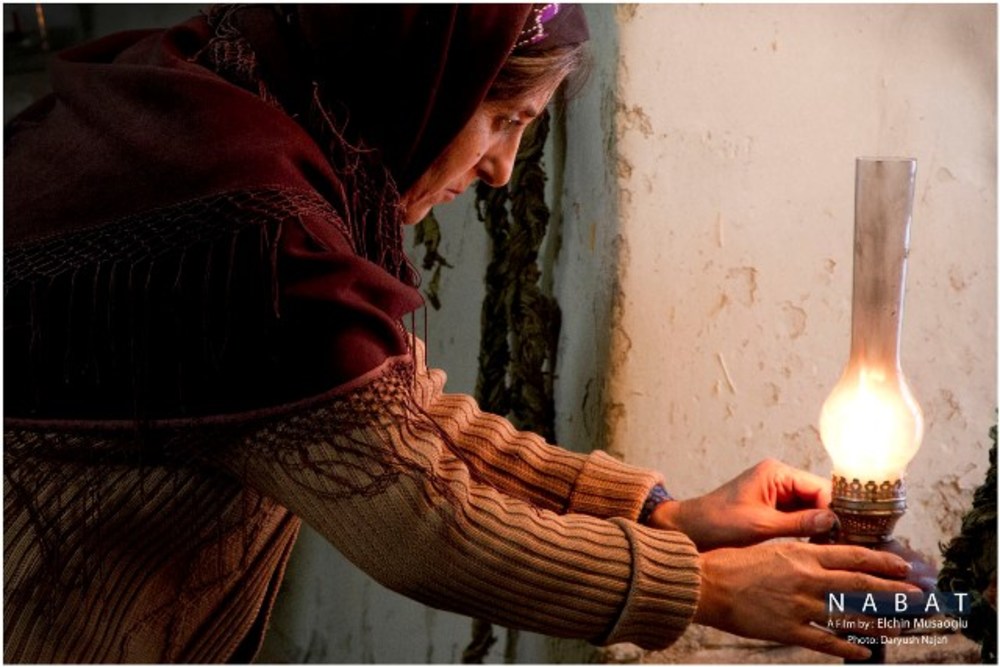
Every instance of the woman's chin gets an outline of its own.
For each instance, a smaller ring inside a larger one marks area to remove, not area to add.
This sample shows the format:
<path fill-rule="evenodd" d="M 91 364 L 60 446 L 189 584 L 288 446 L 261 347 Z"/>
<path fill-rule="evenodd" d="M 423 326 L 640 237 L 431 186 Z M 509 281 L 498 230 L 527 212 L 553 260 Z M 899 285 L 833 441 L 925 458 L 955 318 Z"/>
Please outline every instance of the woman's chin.
<path fill-rule="evenodd" d="M 416 224 L 425 218 L 430 211 L 432 207 L 428 206 L 418 206 L 405 209 L 403 216 L 403 224 L 408 226 Z"/>

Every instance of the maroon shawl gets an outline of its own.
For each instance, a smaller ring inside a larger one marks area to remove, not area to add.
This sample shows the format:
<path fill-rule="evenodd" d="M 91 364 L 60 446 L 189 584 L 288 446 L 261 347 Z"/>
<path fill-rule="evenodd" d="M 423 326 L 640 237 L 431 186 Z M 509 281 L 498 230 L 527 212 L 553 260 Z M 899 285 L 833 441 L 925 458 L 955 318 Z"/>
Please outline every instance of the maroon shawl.
<path fill-rule="evenodd" d="M 169 30 L 121 33 L 63 53 L 52 64 L 53 93 L 6 127 L 4 173 L 5 526 L 5 658 L 113 661 L 118 656 L 191 661 L 247 658 L 255 651 L 299 521 L 217 462 L 218 451 L 244 447 L 249 433 L 268 433 L 264 456 L 298 471 L 306 468 L 336 476 L 323 460 L 307 460 L 304 443 L 319 436 L 362 457 L 376 457 L 386 473 L 348 492 L 370 494 L 399 474 L 423 474 L 423 463 L 351 438 L 351 424 L 332 418 L 313 425 L 324 433 L 299 432 L 301 415 L 377 369 L 397 394 L 412 392 L 413 366 L 393 360 L 411 349 L 401 318 L 421 305 L 414 274 L 402 251 L 399 195 L 448 145 L 482 102 L 532 10 L 528 5 L 249 6 L 219 9 Z M 350 419 L 376 421 L 387 409 L 374 389 L 352 406 Z M 405 415 L 393 429 L 435 428 L 434 422 L 402 399 Z"/>
<path fill-rule="evenodd" d="M 299 522 L 284 509 L 214 464 L 214 456 L 268 420 L 288 419 L 411 348 L 401 318 L 421 305 L 414 275 L 402 252 L 399 194 L 445 147 L 480 104 L 528 15 L 528 6 L 224 7 L 168 30 L 120 33 L 63 53 L 52 63 L 53 92 L 5 127 L 4 369 L 5 647 L 7 659 L 113 660 L 132 655 L 170 660 L 246 659 L 255 651 Z M 295 431 L 285 427 L 268 456 L 287 458 L 291 467 L 313 466 L 298 452 Z M 396 474 L 416 467 L 387 451 L 377 453 Z M 96 642 L 83 628 L 93 613 L 107 642 Z M 221 626 L 189 626 L 193 617 Z M 383 409 L 374 401 L 362 413 Z"/>
<path fill-rule="evenodd" d="M 255 6 L 231 13 L 215 32 L 203 16 L 167 31 L 120 33 L 62 54 L 52 66 L 53 92 L 10 125 L 5 146 L 5 417 L 75 422 L 196 418 L 272 408 L 335 388 L 407 349 L 399 318 L 422 304 L 410 268 L 402 257 L 396 188 L 405 189 L 461 129 L 485 95 L 523 25 L 529 6 L 309 6 L 296 9 Z M 232 58 L 228 50 L 247 46 L 224 38 L 236 26 L 254 52 Z M 252 71 L 211 71 L 206 60 L 220 68 L 250 63 Z M 317 113 L 327 116 L 326 133 L 315 131 Z"/>

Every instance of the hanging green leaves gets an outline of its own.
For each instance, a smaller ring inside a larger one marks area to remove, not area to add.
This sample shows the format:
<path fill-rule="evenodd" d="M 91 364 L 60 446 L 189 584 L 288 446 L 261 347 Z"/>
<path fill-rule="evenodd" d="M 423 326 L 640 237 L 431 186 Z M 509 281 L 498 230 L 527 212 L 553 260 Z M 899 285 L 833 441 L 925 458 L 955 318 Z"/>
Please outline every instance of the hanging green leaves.
<path fill-rule="evenodd" d="M 549 115 L 545 111 L 524 133 L 509 187 L 491 188 L 481 183 L 477 187 L 477 211 L 491 239 L 491 256 L 486 271 L 486 293 L 482 310 L 482 333 L 476 394 L 484 410 L 508 416 L 518 428 L 536 432 L 550 441 L 554 440 L 553 380 L 561 313 L 555 300 L 542 292 L 540 285 L 541 272 L 537 259 L 548 228 L 550 213 L 545 200 L 545 174 L 542 165 L 543 150 L 549 130 Z"/>
<path fill-rule="evenodd" d="M 439 252 L 441 237 L 440 225 L 432 210 L 415 227 L 414 242 L 416 246 L 423 245 L 425 250 L 422 267 L 426 271 L 433 271 L 430 281 L 424 291 L 430 303 L 437 311 L 441 306 L 439 291 L 440 287 L 442 269 L 453 267 Z"/>
<path fill-rule="evenodd" d="M 993 664 L 997 663 L 997 494 L 997 426 L 993 425 L 989 434 L 993 444 L 989 452 L 989 466 L 984 483 L 975 490 L 971 508 L 963 518 L 961 531 L 947 546 L 942 545 L 944 564 L 938 576 L 938 585 L 941 590 L 956 592 L 971 593 L 971 610 L 967 618 L 968 626 L 961 631 L 971 639 L 981 643 L 981 658 L 983 663 Z"/>
<path fill-rule="evenodd" d="M 482 183 L 477 185 L 477 212 L 490 238 L 491 249 L 485 277 L 486 291 L 481 313 L 481 339 L 476 397 L 484 410 L 509 417 L 517 428 L 536 432 L 550 442 L 555 440 L 554 377 L 561 312 L 555 299 L 543 293 L 540 284 L 539 252 L 548 228 L 550 212 L 545 200 L 545 174 L 542 164 L 543 150 L 549 131 L 549 115 L 546 110 L 524 133 L 508 187 L 492 188 Z M 481 663 L 495 640 L 488 622 L 475 620 L 473 641 L 463 654 L 464 663 Z M 518 638 L 517 630 L 508 630 L 506 659 L 511 662 Z"/>

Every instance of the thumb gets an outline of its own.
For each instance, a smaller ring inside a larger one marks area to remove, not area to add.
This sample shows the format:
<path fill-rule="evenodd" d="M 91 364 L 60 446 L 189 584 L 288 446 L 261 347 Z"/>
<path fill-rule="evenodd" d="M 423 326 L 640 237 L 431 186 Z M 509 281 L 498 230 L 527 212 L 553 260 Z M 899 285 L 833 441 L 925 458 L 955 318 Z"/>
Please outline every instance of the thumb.
<path fill-rule="evenodd" d="M 775 512 L 773 519 L 772 529 L 774 533 L 773 537 L 811 537 L 828 534 L 839 523 L 836 516 L 831 510 L 803 510 L 794 512 Z"/>

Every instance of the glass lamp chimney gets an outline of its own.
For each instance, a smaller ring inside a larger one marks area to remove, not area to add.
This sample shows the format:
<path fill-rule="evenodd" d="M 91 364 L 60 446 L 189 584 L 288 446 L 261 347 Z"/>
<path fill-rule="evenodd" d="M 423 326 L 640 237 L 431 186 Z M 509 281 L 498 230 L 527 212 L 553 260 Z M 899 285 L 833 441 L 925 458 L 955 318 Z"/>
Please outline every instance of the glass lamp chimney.
<path fill-rule="evenodd" d="M 924 425 L 922 412 L 911 392 L 900 365 L 900 340 L 916 166 L 914 159 L 861 158 L 856 163 L 852 329 L 850 358 L 844 371 L 822 407 L 819 424 L 821 439 L 833 462 L 833 510 L 839 514 L 847 540 L 865 542 L 888 540 L 896 520 L 905 512 L 905 470 L 922 442 Z"/>

